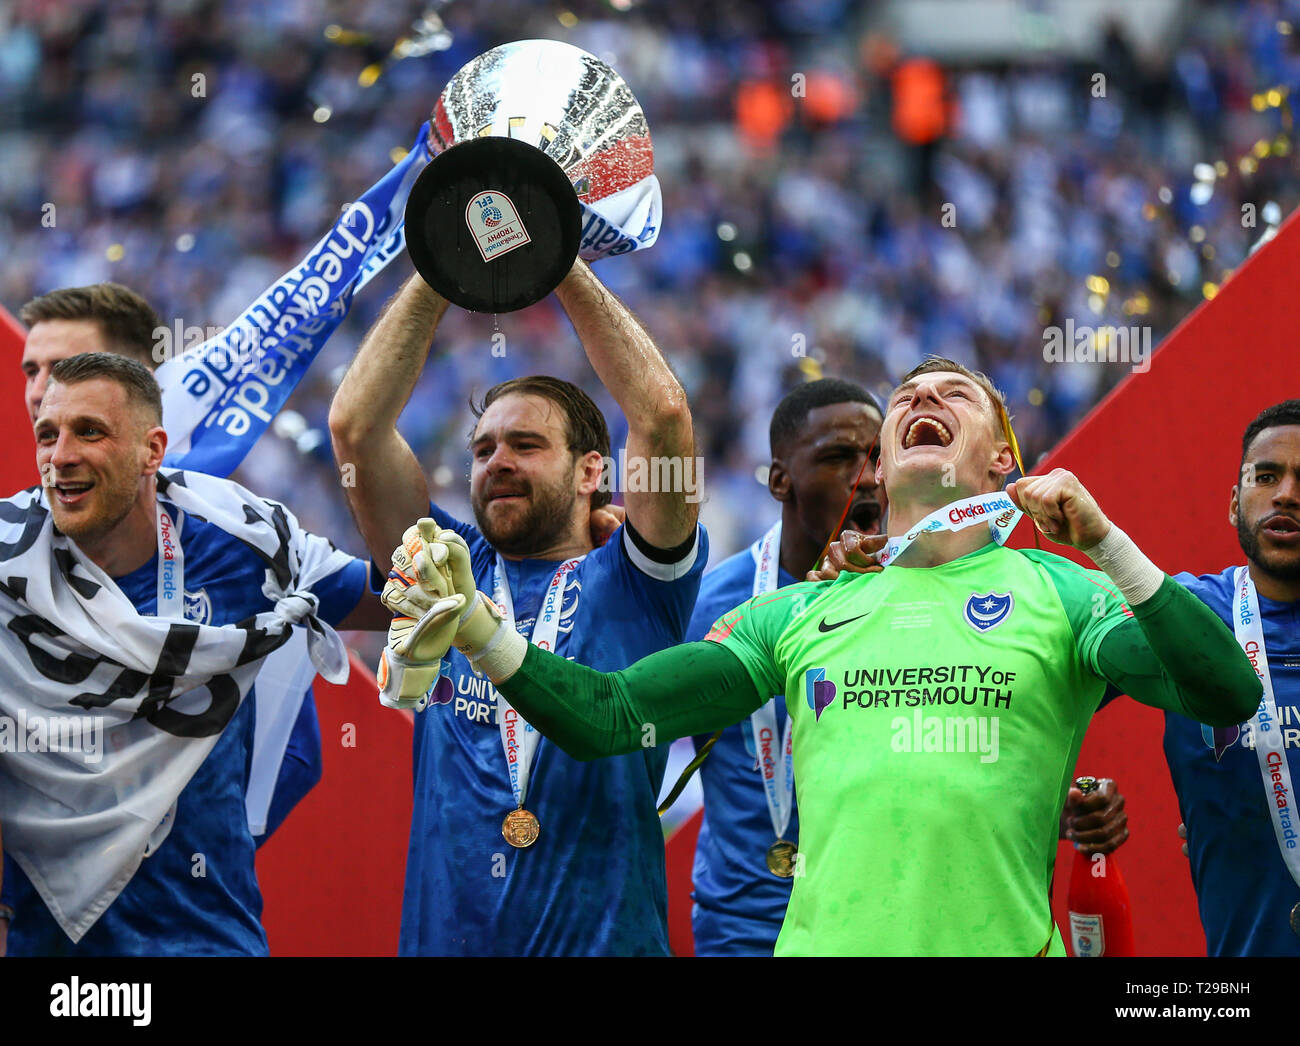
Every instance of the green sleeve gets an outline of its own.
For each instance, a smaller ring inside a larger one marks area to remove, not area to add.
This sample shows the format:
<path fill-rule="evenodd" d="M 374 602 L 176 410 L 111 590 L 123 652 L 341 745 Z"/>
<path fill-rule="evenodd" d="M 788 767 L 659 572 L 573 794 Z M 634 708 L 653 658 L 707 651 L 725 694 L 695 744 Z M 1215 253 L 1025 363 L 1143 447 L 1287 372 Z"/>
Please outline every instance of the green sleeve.
<path fill-rule="evenodd" d="M 1100 674 L 1116 687 L 1140 702 L 1178 713 L 1211 726 L 1228 727 L 1248 720 L 1257 709 L 1263 686 L 1232 633 L 1214 612 L 1168 575 L 1154 597 L 1132 608 L 1135 616 L 1109 632 L 1097 651 Z"/>
<path fill-rule="evenodd" d="M 1102 571 L 1084 568 L 1061 556 L 1040 550 L 1025 549 L 1020 551 L 1044 570 L 1056 591 L 1072 630 L 1076 647 L 1083 662 L 1095 675 L 1105 677 L 1098 660 L 1098 652 L 1103 641 L 1110 632 L 1133 618 L 1130 610 L 1110 578 Z"/>
<path fill-rule="evenodd" d="M 1059 556 L 1034 549 L 1022 552 L 1042 566 L 1055 586 L 1072 628 L 1081 658 L 1091 671 L 1134 699 L 1215 726 L 1231 726 L 1251 718 L 1262 693 L 1262 686 L 1232 634 L 1215 613 L 1168 575 L 1154 596 L 1140 605 L 1128 608 L 1110 578 L 1101 571 L 1085 569 Z"/>
<path fill-rule="evenodd" d="M 754 597 L 720 617 L 704 639 L 720 644 L 732 652 L 745 666 L 758 692 L 767 698 L 784 692 L 786 685 L 785 671 L 778 653 L 778 642 L 789 627 L 822 594 L 833 585 L 863 576 L 845 571 L 837 580 L 818 582 L 800 582 Z"/>
<path fill-rule="evenodd" d="M 621 671 L 605 674 L 530 645 L 520 669 L 497 688 L 528 722 L 576 759 L 587 760 L 638 751 L 688 735 L 711 732 L 741 721 L 772 695 L 760 695 L 745 667 L 735 654 L 716 642 L 696 642 L 673 647 L 648 656 Z"/>

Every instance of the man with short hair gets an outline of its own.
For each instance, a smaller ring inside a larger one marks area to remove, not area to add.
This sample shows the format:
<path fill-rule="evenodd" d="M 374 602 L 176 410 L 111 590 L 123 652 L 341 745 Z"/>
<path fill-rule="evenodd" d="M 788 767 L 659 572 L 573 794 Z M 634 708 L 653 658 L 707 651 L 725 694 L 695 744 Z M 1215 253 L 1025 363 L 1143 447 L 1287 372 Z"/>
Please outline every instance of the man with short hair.
<path fill-rule="evenodd" d="M 154 351 L 159 331 L 165 330 L 155 310 L 142 296 L 120 284 L 102 283 L 88 286 L 57 289 L 25 303 L 19 316 L 29 328 L 21 364 L 27 380 L 26 401 L 34 424 L 53 364 L 83 352 L 110 352 L 130 358 L 155 372 L 160 362 Z M 265 822 L 265 828 L 255 836 L 259 846 L 271 837 L 295 806 L 320 780 L 322 769 L 319 723 L 311 688 L 303 694 L 283 752 L 258 749 L 255 771 L 271 789 L 267 809 L 256 814 L 257 823 Z M 262 743 L 259 728 L 253 734 Z M 256 701 L 256 690 L 249 699 Z"/>
<path fill-rule="evenodd" d="M 851 382 L 827 378 L 798 385 L 776 406 L 770 426 L 769 490 L 782 507 L 780 521 L 751 548 L 728 559 L 705 576 L 686 638 L 702 640 L 719 617 L 751 597 L 797 582 L 845 522 L 850 526 L 832 545 L 831 559 L 851 570 L 881 570 L 867 555 L 885 544 L 881 531 L 886 505 L 884 491 L 875 478 L 882 413 L 871 394 Z M 699 767 L 705 807 L 694 864 L 693 940 L 696 956 L 772 956 L 788 904 L 797 859 L 798 817 L 793 791 L 786 783 L 792 776 L 791 722 L 779 695 L 748 719 L 721 732 Z M 1087 854 L 1112 852 L 1128 837 L 1123 798 L 1109 779 L 1091 797 L 1071 788 L 1062 814 L 1061 833 Z M 824 566 L 807 578 L 833 579 L 837 572 Z M 708 740 L 696 737 L 697 750 Z"/>
<path fill-rule="evenodd" d="M 593 548 L 592 517 L 609 499 L 610 436 L 599 410 L 581 388 L 548 376 L 526 377 L 496 385 L 483 398 L 470 442 L 472 523 L 458 521 L 430 503 L 424 470 L 396 428 L 448 303 L 417 276 L 410 278 L 369 332 L 332 402 L 330 424 L 337 461 L 355 466 L 347 498 L 375 562 L 384 571 L 410 523 L 427 514 L 463 541 L 476 584 L 493 593 L 520 638 L 597 668 L 617 668 L 682 639 L 707 554 L 706 536 L 697 523 L 700 477 L 686 395 L 644 328 L 579 259 L 556 291 L 597 375 L 628 418 L 627 467 L 678 476 L 677 483 L 625 484 L 626 524 L 602 545 Z M 647 733 L 633 754 L 592 764 L 579 763 L 541 739 L 470 663 L 453 651 L 444 676 L 390 646 L 379 669 L 383 701 L 417 709 L 414 750 L 414 802 L 402 919 L 400 954 L 606 955 L 667 954 L 667 902 L 662 831 L 655 809 L 668 751 Z M 412 581 L 399 554 L 387 592 Z"/>
<path fill-rule="evenodd" d="M 530 723 L 579 759 L 632 750 L 646 723 L 663 739 L 727 726 L 751 714 L 776 692 L 792 695 L 794 772 L 800 807 L 800 860 L 777 954 L 1065 954 L 1048 900 L 1061 809 L 1086 727 L 1108 687 L 1214 724 L 1235 723 L 1258 702 L 1260 687 L 1248 661 L 1215 616 L 1151 563 L 1104 514 L 1076 477 L 1062 469 L 1001 486 L 1016 465 L 1003 400 L 986 377 L 937 357 L 912 370 L 887 403 L 876 476 L 889 495 L 889 542 L 879 555 L 884 571 L 792 585 L 754 598 L 720 618 L 704 643 L 686 643 L 613 673 L 599 673 L 527 647 L 502 625 L 489 599 L 470 593 L 465 551 L 444 532 L 420 554 L 445 561 L 455 599 L 437 600 L 431 613 L 456 617 L 455 647 L 478 664 Z M 1046 551 L 1007 549 L 1002 543 L 1022 510 L 1047 537 L 1085 551 L 1103 570 L 1090 572 Z M 458 601 L 473 595 L 468 616 Z"/>
<path fill-rule="evenodd" d="M 52 366 L 60 360 L 86 352 L 113 352 L 135 360 L 153 371 L 159 365 L 152 353 L 156 331 L 163 326 L 158 314 L 142 296 L 119 283 L 107 282 L 88 286 L 61 288 L 35 298 L 22 306 L 19 317 L 28 328 L 21 363 L 26 382 L 25 399 L 32 422 L 36 419 Z"/>
<path fill-rule="evenodd" d="M 158 386 L 145 366 L 115 354 L 89 352 L 53 364 L 35 430 L 41 486 L 7 499 L 4 519 L 5 583 L 0 594 L 0 652 L 23 686 L 0 685 L 0 709 L 10 723 L 36 713 L 102 718 L 103 742 L 95 777 L 68 773 L 66 751 L 0 755 L 0 805 L 17 903 L 8 942 L 11 955 L 267 954 L 244 796 L 251 752 L 252 706 L 242 701 L 263 658 L 287 640 L 290 624 L 302 621 L 319 646 L 313 660 L 334 679 L 346 676 L 346 651 L 328 628 L 380 628 L 388 616 L 365 588 L 365 565 L 301 529 L 285 509 L 225 480 L 160 467 L 167 445 Z M 202 591 L 209 612 L 197 623 L 186 611 L 184 592 Z"/>
<path fill-rule="evenodd" d="M 1177 574 L 1175 578 L 1208 605 L 1231 629 L 1266 687 L 1257 708 L 1234 724 L 1203 725 L 1171 710 L 1166 711 L 1164 748 L 1186 829 L 1188 851 L 1208 955 L 1300 956 L 1300 824 L 1292 785 L 1300 769 L 1300 651 L 1300 399 L 1293 399 L 1265 408 L 1244 431 L 1238 483 L 1230 490 L 1229 521 L 1235 528 L 1247 562 L 1212 575 Z"/>
<path fill-rule="evenodd" d="M 131 359 L 154 371 L 159 366 L 154 351 L 158 332 L 165 329 L 157 313 L 144 297 L 120 284 L 108 282 L 86 286 L 61 288 L 36 297 L 22 306 L 19 318 L 29 327 L 20 364 L 26 379 L 25 400 L 31 420 L 35 423 L 53 365 L 84 352 L 111 352 Z M 286 709 L 293 718 L 287 741 L 281 740 L 282 754 L 255 724 L 253 734 L 257 757 L 250 775 L 249 788 L 270 788 L 270 796 L 265 811 L 249 812 L 260 830 L 255 837 L 258 847 L 272 836 L 295 806 L 321 780 L 322 764 L 319 724 L 311 688 L 305 690 L 296 713 Z M 0 891 L 0 956 L 5 952 L 6 913 L 13 908 L 12 890 Z M 197 597 L 191 603 L 191 613 L 202 613 L 206 604 Z M 249 695 L 250 706 L 256 708 L 256 692 Z"/>

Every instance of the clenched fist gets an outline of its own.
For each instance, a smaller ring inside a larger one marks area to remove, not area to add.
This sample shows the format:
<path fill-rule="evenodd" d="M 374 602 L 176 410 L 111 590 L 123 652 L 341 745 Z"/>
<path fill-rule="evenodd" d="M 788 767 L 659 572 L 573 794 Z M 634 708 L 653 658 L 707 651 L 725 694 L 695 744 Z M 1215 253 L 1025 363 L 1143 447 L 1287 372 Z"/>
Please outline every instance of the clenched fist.
<path fill-rule="evenodd" d="M 1005 491 L 1011 499 L 1050 540 L 1080 549 L 1096 546 L 1105 536 L 1112 526 L 1091 495 L 1073 473 L 1061 468 L 1056 468 L 1045 475 L 1024 477 L 1008 485 Z"/>

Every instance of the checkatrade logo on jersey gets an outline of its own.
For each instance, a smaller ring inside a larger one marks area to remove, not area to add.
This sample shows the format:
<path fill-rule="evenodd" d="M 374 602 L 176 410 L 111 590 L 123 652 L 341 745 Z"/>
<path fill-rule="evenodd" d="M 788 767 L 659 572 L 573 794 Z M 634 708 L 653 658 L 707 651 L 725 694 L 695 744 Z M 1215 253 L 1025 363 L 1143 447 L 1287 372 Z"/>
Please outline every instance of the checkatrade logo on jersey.
<path fill-rule="evenodd" d="M 815 714 L 815 719 L 819 720 L 822 713 L 834 700 L 836 693 L 835 683 L 826 680 L 826 668 L 814 668 L 806 671 L 805 676 L 805 695 L 808 706 Z"/>

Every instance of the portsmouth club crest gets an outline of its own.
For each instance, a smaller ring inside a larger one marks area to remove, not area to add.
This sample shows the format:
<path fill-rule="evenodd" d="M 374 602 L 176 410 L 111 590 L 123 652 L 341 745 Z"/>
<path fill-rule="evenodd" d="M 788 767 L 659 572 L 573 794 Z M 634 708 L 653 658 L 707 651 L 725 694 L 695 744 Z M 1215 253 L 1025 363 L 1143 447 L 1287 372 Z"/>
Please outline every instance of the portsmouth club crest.
<path fill-rule="evenodd" d="M 986 594 L 972 593 L 964 607 L 963 616 L 967 623 L 978 632 L 984 633 L 1000 624 L 1008 617 L 1014 606 L 1013 596 L 1009 593 L 991 593 Z"/>
<path fill-rule="evenodd" d="M 566 582 L 562 598 L 562 605 L 561 616 L 558 626 L 558 632 L 566 634 L 572 632 L 582 587 L 581 578 L 576 571 L 572 571 L 569 578 Z"/>
<path fill-rule="evenodd" d="M 184 592 L 183 605 L 183 615 L 186 620 L 199 624 L 210 624 L 212 620 L 212 606 L 211 601 L 205 589 L 201 589 L 196 593 Z"/>

